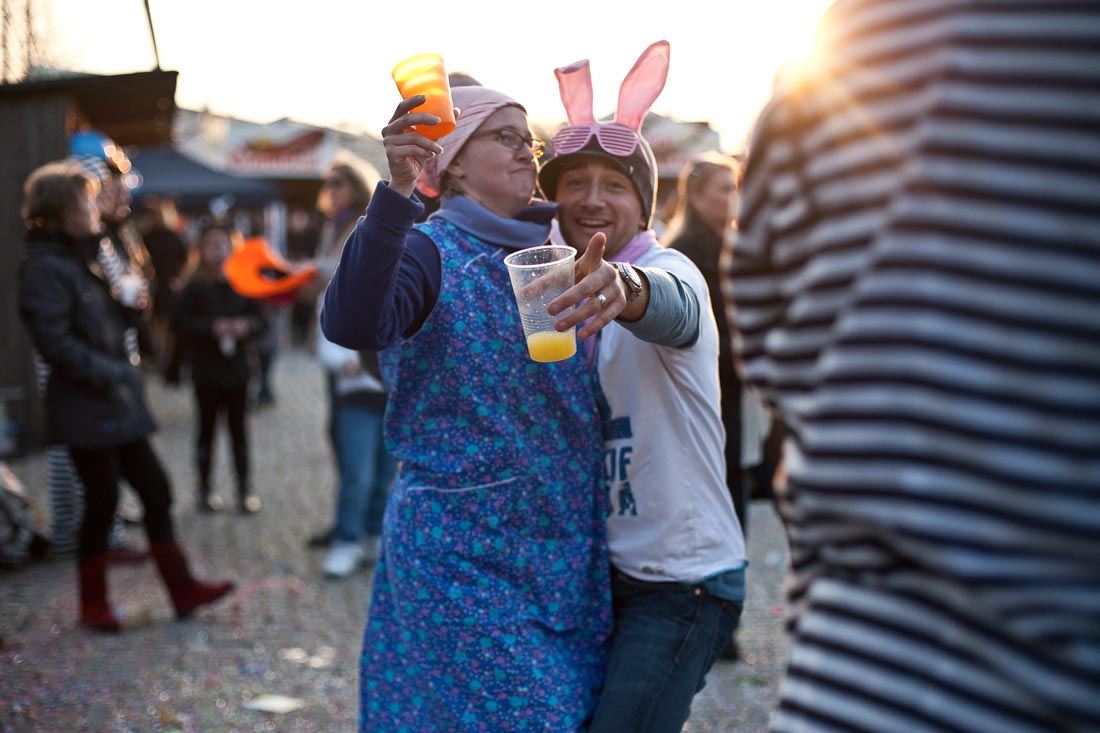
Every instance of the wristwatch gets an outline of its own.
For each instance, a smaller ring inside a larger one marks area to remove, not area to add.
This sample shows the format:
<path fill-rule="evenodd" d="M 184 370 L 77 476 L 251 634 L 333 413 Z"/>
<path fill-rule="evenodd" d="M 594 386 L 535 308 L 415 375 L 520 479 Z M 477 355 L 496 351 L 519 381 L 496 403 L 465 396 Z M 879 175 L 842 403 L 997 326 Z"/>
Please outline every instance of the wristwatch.
<path fill-rule="evenodd" d="M 616 262 L 615 264 L 621 278 L 625 283 L 627 288 L 627 295 L 626 299 L 627 305 L 632 303 L 642 294 L 643 290 L 642 282 L 640 277 L 634 268 L 628 262 Z"/>

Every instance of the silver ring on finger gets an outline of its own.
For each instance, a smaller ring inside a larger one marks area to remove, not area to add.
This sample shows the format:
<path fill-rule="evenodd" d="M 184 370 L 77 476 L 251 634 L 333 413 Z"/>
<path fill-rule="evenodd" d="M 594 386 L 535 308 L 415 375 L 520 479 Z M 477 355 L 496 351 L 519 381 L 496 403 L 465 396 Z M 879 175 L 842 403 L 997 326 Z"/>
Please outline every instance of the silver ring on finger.
<path fill-rule="evenodd" d="M 608 300 L 606 296 L 602 293 L 597 293 L 596 298 L 597 301 L 601 310 L 606 306 Z"/>

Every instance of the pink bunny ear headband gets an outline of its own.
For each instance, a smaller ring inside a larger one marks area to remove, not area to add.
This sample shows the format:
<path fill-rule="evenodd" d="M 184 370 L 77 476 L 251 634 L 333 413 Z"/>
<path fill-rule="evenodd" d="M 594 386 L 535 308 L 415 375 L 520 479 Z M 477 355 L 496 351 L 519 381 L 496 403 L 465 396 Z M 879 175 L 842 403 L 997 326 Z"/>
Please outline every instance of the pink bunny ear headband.
<path fill-rule="evenodd" d="M 602 123 L 595 120 L 592 110 L 592 86 L 588 59 L 554 70 L 569 123 L 555 134 L 552 140 L 553 158 L 544 164 L 539 173 L 540 188 L 548 199 L 555 200 L 558 177 L 566 163 L 581 156 L 596 156 L 610 161 L 631 178 L 642 205 L 647 224 L 651 222 L 655 204 L 657 168 L 652 150 L 640 133 L 642 123 L 651 106 L 663 89 L 668 74 L 670 47 L 668 42 L 661 40 L 646 48 L 621 84 L 616 114 L 611 122 Z"/>

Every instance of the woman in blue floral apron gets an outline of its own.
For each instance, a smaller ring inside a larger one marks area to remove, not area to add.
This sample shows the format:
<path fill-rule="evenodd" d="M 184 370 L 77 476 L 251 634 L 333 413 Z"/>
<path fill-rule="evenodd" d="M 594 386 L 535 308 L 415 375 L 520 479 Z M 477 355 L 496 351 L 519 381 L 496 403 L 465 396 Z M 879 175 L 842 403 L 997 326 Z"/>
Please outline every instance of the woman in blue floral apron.
<path fill-rule="evenodd" d="M 434 115 L 410 112 L 422 99 L 404 100 L 383 133 L 392 179 L 380 186 L 347 243 L 324 297 L 322 328 L 328 338 L 349 348 L 383 350 L 381 362 L 391 397 L 386 418 L 387 448 L 402 462 L 387 511 L 361 660 L 361 730 L 370 732 L 481 731 L 583 731 L 603 681 L 611 617 L 601 464 L 602 442 L 590 371 L 581 357 L 550 364 L 530 361 L 503 257 L 514 250 L 546 243 L 556 206 L 531 203 L 541 143 L 531 139 L 524 108 L 505 95 L 480 87 L 455 87 L 453 104 L 461 110 L 455 131 L 435 142 L 407 128 L 436 122 Z M 594 299 L 619 276 L 597 256 L 577 261 L 578 286 L 593 299 L 563 319 L 595 318 L 596 328 L 611 320 L 623 305 Z M 425 223 L 413 226 L 425 208 L 413 194 L 414 187 L 441 200 L 440 209 Z"/>

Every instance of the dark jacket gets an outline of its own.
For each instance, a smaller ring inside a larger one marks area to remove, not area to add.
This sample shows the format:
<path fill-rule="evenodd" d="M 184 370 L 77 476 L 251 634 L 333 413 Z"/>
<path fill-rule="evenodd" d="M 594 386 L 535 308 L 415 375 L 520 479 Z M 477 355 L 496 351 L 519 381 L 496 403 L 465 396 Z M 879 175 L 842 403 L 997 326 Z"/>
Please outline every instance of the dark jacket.
<path fill-rule="evenodd" d="M 740 386 L 740 379 L 736 371 L 730 331 L 726 313 L 725 300 L 719 277 L 719 260 L 723 244 L 720 235 L 703 226 L 685 229 L 667 244 L 668 248 L 680 251 L 695 264 L 703 276 L 707 285 L 711 303 L 719 333 L 719 376 L 724 385 L 723 392 L 727 391 L 730 385 Z"/>
<path fill-rule="evenodd" d="M 81 240 L 31 231 L 28 235 L 19 274 L 18 308 L 37 351 L 51 368 L 46 393 L 46 413 L 52 441 L 81 448 L 105 448 L 136 441 L 154 432 L 156 426 L 145 401 L 141 369 L 129 357 L 125 344 L 124 307 L 115 300 L 95 259 L 96 238 Z"/>
<path fill-rule="evenodd" d="M 195 384 L 233 387 L 246 385 L 252 372 L 256 338 L 266 330 L 267 324 L 260 303 L 237 294 L 224 279 L 211 280 L 191 279 L 181 291 L 174 310 L 173 323 L 178 333 L 189 341 L 192 378 Z M 231 353 L 225 353 L 212 332 L 215 318 L 243 317 L 249 321 L 249 335 L 239 343 L 234 343 Z"/>
<path fill-rule="evenodd" d="M 179 234 L 165 227 L 158 227 L 149 232 L 143 239 L 151 260 L 154 273 L 155 289 L 153 295 L 153 307 L 155 314 L 168 317 L 179 286 L 179 278 L 188 262 L 188 251 L 186 243 Z"/>

